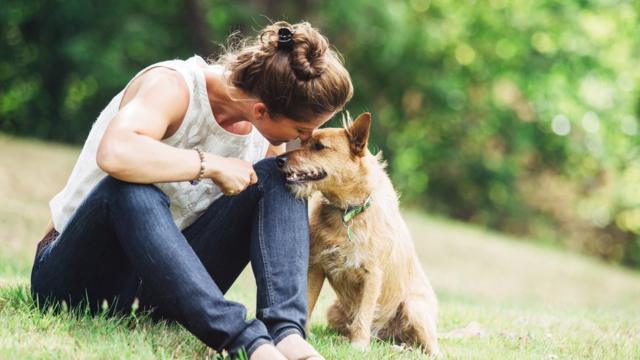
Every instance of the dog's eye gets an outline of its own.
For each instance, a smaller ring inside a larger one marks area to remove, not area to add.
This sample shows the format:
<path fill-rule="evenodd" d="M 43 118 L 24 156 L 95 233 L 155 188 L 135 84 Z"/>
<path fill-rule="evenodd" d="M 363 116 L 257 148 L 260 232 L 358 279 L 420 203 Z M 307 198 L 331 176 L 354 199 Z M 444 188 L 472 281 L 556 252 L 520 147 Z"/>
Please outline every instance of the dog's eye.
<path fill-rule="evenodd" d="M 325 147 L 322 143 L 318 142 L 314 142 L 316 143 L 312 144 L 312 149 L 318 151 L 324 149 Z"/>

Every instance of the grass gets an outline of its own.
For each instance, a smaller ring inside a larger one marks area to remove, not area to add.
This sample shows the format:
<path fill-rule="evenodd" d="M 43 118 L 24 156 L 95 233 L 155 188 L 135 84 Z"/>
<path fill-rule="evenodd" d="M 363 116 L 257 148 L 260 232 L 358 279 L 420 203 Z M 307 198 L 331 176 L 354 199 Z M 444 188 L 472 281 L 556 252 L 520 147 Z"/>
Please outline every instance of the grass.
<path fill-rule="evenodd" d="M 640 359 L 640 274 L 579 255 L 494 233 L 475 227 L 426 215 L 418 211 L 406 210 L 405 217 L 414 236 L 416 248 L 439 297 L 441 309 L 438 327 L 445 333 L 474 323 L 477 328 L 476 335 L 457 338 L 451 335 L 440 340 L 444 358 L 457 359 Z M 93 317 L 83 312 L 42 313 L 33 308 L 29 292 L 29 275 L 36 243 L 41 236 L 48 214 L 47 202 L 63 186 L 79 152 L 79 148 L 0 135 L 0 196 L 3 200 L 0 215 L 0 359 L 184 359 L 189 358 L 212 359 L 216 356 L 206 346 L 175 323 L 153 322 L 144 316 L 110 317 L 99 315 Z M 417 359 L 425 357 L 416 351 L 400 349 L 384 342 L 374 341 L 368 353 L 351 350 L 347 341 L 326 327 L 324 312 L 335 296 L 326 284 L 313 317 L 310 340 L 327 359 Z M 248 268 L 229 292 L 228 297 L 246 304 L 250 310 L 255 308 L 255 286 Z"/>

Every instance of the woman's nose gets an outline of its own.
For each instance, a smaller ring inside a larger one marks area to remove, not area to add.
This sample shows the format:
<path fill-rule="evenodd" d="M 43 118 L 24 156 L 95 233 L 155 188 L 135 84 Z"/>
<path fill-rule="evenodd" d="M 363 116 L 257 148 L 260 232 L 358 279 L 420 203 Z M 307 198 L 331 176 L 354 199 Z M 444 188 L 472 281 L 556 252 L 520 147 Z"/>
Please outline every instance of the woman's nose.
<path fill-rule="evenodd" d="M 301 143 L 303 143 L 310 139 L 312 135 L 311 133 L 304 133 L 299 136 Z"/>

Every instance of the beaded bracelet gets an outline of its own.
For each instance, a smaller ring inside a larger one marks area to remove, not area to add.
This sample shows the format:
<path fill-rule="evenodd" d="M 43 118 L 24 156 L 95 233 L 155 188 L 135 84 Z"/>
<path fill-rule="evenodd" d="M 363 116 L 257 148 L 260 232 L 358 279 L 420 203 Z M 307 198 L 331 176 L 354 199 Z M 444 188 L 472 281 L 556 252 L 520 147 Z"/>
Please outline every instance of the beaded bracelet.
<path fill-rule="evenodd" d="M 200 159 L 200 170 L 197 178 L 190 181 L 191 184 L 194 185 L 198 183 L 204 176 L 205 169 L 204 166 L 204 154 L 202 150 L 197 146 L 193 148 L 197 152 Z"/>

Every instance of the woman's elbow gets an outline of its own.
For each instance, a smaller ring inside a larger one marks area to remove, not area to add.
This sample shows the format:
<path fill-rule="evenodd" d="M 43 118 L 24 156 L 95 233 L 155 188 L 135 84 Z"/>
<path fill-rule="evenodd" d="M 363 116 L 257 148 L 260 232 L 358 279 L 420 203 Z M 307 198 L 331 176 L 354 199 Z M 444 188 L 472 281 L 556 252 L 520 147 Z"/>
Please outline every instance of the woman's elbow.
<path fill-rule="evenodd" d="M 113 175 L 119 173 L 122 169 L 122 162 L 119 155 L 117 150 L 114 147 L 103 141 L 98 148 L 96 155 L 96 162 L 98 167 L 103 171 L 108 174 Z"/>

